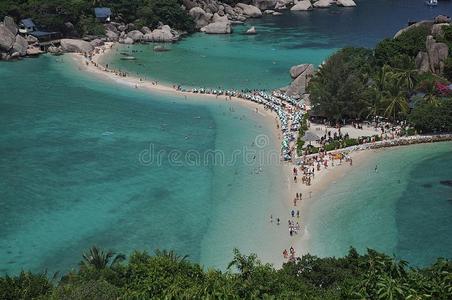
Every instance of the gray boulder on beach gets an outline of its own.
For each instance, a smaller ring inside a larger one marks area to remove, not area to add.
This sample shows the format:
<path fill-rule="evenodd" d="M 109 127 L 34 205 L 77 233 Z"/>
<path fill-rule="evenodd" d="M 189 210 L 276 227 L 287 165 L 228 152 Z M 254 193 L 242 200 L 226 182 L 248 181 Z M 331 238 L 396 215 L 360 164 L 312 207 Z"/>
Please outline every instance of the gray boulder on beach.
<path fill-rule="evenodd" d="M 210 22 L 211 14 L 210 16 L 200 7 L 194 7 L 189 10 L 189 15 L 194 19 L 195 23 L 195 27 L 199 29 L 209 24 Z"/>
<path fill-rule="evenodd" d="M 81 53 L 90 52 L 94 50 L 94 47 L 88 42 L 83 40 L 75 39 L 62 39 L 61 42 L 61 49 L 65 52 L 76 52 Z"/>
<path fill-rule="evenodd" d="M 304 94 L 306 91 L 306 87 L 314 73 L 314 66 L 311 64 L 300 64 L 302 65 L 293 66 L 290 70 L 290 75 L 294 79 L 288 88 L 286 92 L 287 96 L 298 96 Z"/>

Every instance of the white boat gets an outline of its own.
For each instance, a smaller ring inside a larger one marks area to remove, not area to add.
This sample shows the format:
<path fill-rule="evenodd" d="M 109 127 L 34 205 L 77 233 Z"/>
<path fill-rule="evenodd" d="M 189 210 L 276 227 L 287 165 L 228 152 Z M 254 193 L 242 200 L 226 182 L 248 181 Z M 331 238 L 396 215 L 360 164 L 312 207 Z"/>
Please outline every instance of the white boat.
<path fill-rule="evenodd" d="M 426 5 L 431 6 L 437 6 L 438 2 L 437 0 L 427 0 L 426 3 Z"/>

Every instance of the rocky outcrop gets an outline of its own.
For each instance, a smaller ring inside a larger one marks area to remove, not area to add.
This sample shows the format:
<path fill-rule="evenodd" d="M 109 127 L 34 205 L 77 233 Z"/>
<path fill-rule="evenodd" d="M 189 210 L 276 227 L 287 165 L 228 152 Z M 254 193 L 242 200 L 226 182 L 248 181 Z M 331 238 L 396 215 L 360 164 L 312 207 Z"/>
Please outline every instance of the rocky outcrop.
<path fill-rule="evenodd" d="M 352 0 L 336 0 L 336 4 L 339 6 L 348 7 L 356 7 L 356 3 Z"/>
<path fill-rule="evenodd" d="M 100 39 L 95 39 L 91 41 L 90 44 L 94 47 L 99 47 L 104 45 L 104 41 Z"/>
<path fill-rule="evenodd" d="M 394 36 L 394 38 L 396 38 L 398 37 L 405 32 L 406 32 L 414 28 L 421 26 L 431 26 L 433 25 L 433 21 L 429 21 L 425 20 L 427 21 L 421 21 L 413 24 L 398 31 Z"/>
<path fill-rule="evenodd" d="M 314 7 L 319 8 L 326 8 L 331 6 L 333 2 L 332 0 L 319 0 L 313 4 Z"/>
<path fill-rule="evenodd" d="M 18 28 L 15 22 L 14 23 L 14 19 L 8 16 L 5 16 L 4 19 L 3 23 L 6 28 L 14 35 L 17 35 L 18 33 Z"/>
<path fill-rule="evenodd" d="M 274 8 L 276 4 L 277 0 L 253 0 L 253 5 L 261 10 L 265 10 Z"/>
<path fill-rule="evenodd" d="M 238 3 L 236 7 L 240 8 L 246 16 L 253 18 L 255 18 L 262 17 L 262 13 L 260 9 L 252 5 L 242 4 L 244 3 Z"/>
<path fill-rule="evenodd" d="M 29 35 L 26 37 L 28 44 L 32 45 L 38 43 L 38 39 L 36 37 Z"/>
<path fill-rule="evenodd" d="M 310 10 L 312 9 L 312 5 L 310 1 L 308 0 L 304 0 L 296 3 L 290 10 L 293 11 L 305 11 Z"/>
<path fill-rule="evenodd" d="M 207 14 L 201 7 L 194 7 L 190 9 L 189 14 L 194 20 L 195 22 L 195 26 L 198 30 L 199 29 L 209 24 L 210 20 L 212 16 L 211 14 Z"/>
<path fill-rule="evenodd" d="M 7 27 L 2 24 L 0 24 L 0 52 L 9 52 L 12 48 L 15 41 L 15 36 Z"/>
<path fill-rule="evenodd" d="M 291 96 L 300 96 L 306 92 L 306 88 L 314 72 L 314 66 L 311 64 L 304 64 L 300 65 L 294 66 L 290 69 L 290 76 L 294 79 L 286 91 L 286 95 Z"/>
<path fill-rule="evenodd" d="M 172 42 L 176 41 L 179 37 L 179 36 L 176 31 L 175 33 L 168 25 L 164 25 L 154 30 L 150 33 L 144 35 L 143 37 L 143 41 L 150 42 Z"/>
<path fill-rule="evenodd" d="M 444 70 L 445 62 L 449 54 L 449 50 L 447 44 L 443 43 L 437 43 L 433 36 L 427 36 L 426 43 L 426 52 L 419 52 L 415 60 L 416 68 L 421 72 L 427 72 L 429 71 L 436 74 L 442 74 Z"/>
<path fill-rule="evenodd" d="M 229 22 L 214 22 L 216 23 L 212 23 L 202 28 L 201 27 L 201 32 L 203 32 L 209 34 L 228 34 L 232 32 L 231 25 L 231 23 Z"/>
<path fill-rule="evenodd" d="M 16 52 L 20 54 L 20 56 L 25 56 L 27 53 L 28 44 L 27 40 L 23 37 L 19 35 L 16 35 L 14 45 L 13 43 L 12 51 L 13 53 Z"/>
<path fill-rule="evenodd" d="M 107 38 L 108 41 L 114 42 L 118 41 L 119 37 L 118 33 L 108 30 L 107 30 L 105 34 Z"/>
<path fill-rule="evenodd" d="M 442 23 L 449 23 L 451 22 L 451 18 L 447 16 L 441 15 L 437 15 L 439 16 L 435 17 L 434 22 L 435 23 L 437 24 Z"/>
<path fill-rule="evenodd" d="M 445 33 L 444 34 L 444 29 L 445 27 L 449 27 L 451 25 L 448 23 L 442 23 L 438 24 L 434 24 L 432 27 L 431 31 L 431 35 L 436 38 L 443 38 Z"/>
<path fill-rule="evenodd" d="M 88 42 L 83 40 L 75 39 L 62 39 L 61 42 L 61 49 L 65 52 L 69 52 L 86 53 L 90 52 L 94 50 L 94 47 Z"/>
<path fill-rule="evenodd" d="M 143 35 L 144 36 L 142 32 L 138 30 L 133 30 L 128 33 L 127 32 L 127 37 L 131 38 L 134 42 L 139 42 L 143 39 Z"/>
<path fill-rule="evenodd" d="M 63 54 L 63 50 L 59 47 L 51 46 L 47 49 L 47 53 L 48 52 L 52 54 L 57 55 Z"/>

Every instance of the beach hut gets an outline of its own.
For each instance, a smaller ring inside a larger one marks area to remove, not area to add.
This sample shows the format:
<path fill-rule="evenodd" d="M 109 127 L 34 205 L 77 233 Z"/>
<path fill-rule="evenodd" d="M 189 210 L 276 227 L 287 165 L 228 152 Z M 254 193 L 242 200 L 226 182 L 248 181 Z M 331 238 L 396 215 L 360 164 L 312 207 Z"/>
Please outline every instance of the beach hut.
<path fill-rule="evenodd" d="M 308 142 L 309 142 L 309 145 L 311 145 L 311 141 L 312 142 L 320 140 L 320 137 L 313 133 L 309 131 L 307 131 L 302 138 L 303 141 Z"/>
<path fill-rule="evenodd" d="M 19 32 L 23 34 L 29 34 L 36 31 L 36 26 L 32 20 L 33 19 L 27 18 L 29 19 L 23 19 L 19 24 Z"/>
<path fill-rule="evenodd" d="M 99 7 L 94 9 L 96 18 L 97 20 L 98 21 L 102 23 L 106 23 L 111 21 L 111 17 L 112 13 L 110 8 L 104 7 Z"/>

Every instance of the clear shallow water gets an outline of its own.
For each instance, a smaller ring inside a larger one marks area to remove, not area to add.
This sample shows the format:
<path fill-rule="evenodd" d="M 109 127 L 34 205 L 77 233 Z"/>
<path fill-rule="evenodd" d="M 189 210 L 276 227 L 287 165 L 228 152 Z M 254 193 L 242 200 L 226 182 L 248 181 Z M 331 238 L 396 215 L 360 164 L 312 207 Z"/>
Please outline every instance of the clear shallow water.
<path fill-rule="evenodd" d="M 118 52 L 103 60 L 113 68 L 130 71 L 133 75 L 137 73 L 143 77 L 150 77 L 164 82 L 189 86 L 215 88 L 219 87 L 240 89 L 247 88 L 270 89 L 286 86 L 290 81 L 289 68 L 295 64 L 308 63 L 318 65 L 338 49 L 346 46 L 373 47 L 378 41 L 392 36 L 410 20 L 430 19 L 439 14 L 452 15 L 452 1 L 440 1 L 437 7 L 431 8 L 426 6 L 424 0 L 357 0 L 358 8 L 341 8 L 319 9 L 308 12 L 295 12 L 285 11 L 283 16 L 276 17 L 270 16 L 252 20 L 245 26 L 235 26 L 233 35 L 207 35 L 198 33 L 168 47 L 172 50 L 167 52 L 153 52 L 153 45 L 122 46 Z M 125 51 L 136 57 L 137 61 L 123 61 L 119 53 Z M 251 26 L 255 26 L 258 34 L 251 36 L 243 34 Z"/>
<path fill-rule="evenodd" d="M 157 248 L 174 250 L 206 265 L 224 268 L 232 256 L 232 248 L 253 249 L 260 253 L 277 251 L 271 241 L 279 238 L 277 232 L 265 234 L 270 240 L 262 240 L 267 214 L 281 209 L 275 199 L 281 183 L 279 169 L 275 166 L 264 167 L 263 174 L 251 175 L 256 163 L 246 164 L 239 158 L 230 166 L 215 165 L 201 159 L 198 164 L 189 164 L 183 159 L 187 153 L 204 153 L 208 150 L 221 150 L 227 158 L 235 150 L 251 144 L 257 134 L 271 131 L 259 116 L 250 110 L 234 105 L 234 112 L 230 112 L 230 102 L 187 101 L 175 97 L 143 93 L 127 87 L 96 81 L 52 57 L 20 61 L 20 63 L 0 63 L 0 273 L 14 273 L 22 269 L 64 271 L 76 266 L 81 257 L 81 252 L 94 245 L 124 253 L 137 249 L 152 251 Z M 269 144 L 262 148 L 263 154 L 274 147 Z M 173 160 L 168 159 L 171 151 L 179 155 Z M 149 155 L 150 144 L 154 149 L 154 155 Z"/>
<path fill-rule="evenodd" d="M 432 263 L 438 257 L 452 257 L 452 242 L 450 238 L 452 234 L 452 187 L 439 182 L 452 179 L 452 142 L 395 148 L 377 152 L 364 163 L 353 167 L 347 176 L 338 180 L 322 193 L 310 209 L 307 225 L 312 238 L 309 251 L 322 256 L 343 256 L 353 244 L 361 253 L 367 248 L 373 248 L 409 261 L 410 263 L 422 266 Z M 378 172 L 373 171 L 378 164 Z"/>

